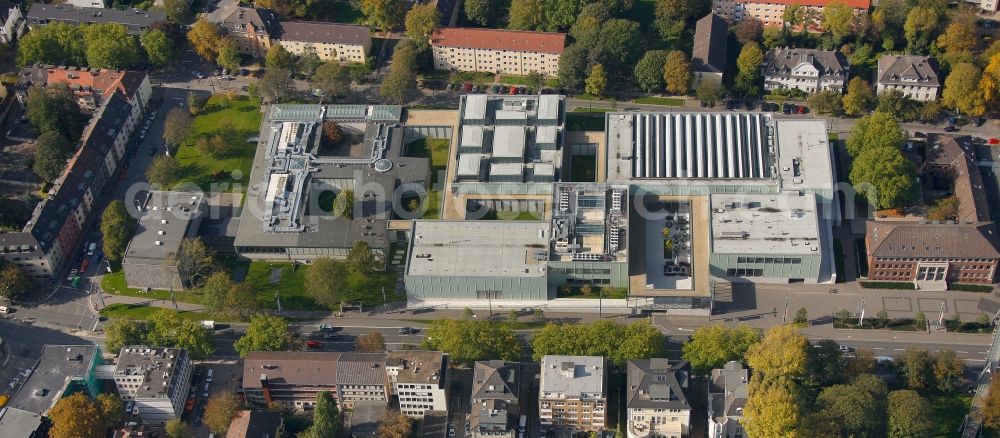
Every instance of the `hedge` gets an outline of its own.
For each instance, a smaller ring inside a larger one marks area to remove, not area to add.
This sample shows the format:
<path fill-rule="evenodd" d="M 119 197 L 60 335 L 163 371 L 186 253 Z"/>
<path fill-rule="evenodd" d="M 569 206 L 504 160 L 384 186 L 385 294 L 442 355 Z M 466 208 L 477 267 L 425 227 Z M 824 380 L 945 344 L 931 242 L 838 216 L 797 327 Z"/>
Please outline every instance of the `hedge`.
<path fill-rule="evenodd" d="M 973 292 L 982 292 L 987 293 L 993 291 L 993 287 L 987 285 L 965 284 L 961 284 L 957 283 L 955 284 L 951 284 L 948 286 L 948 290 L 960 291 Z"/>
<path fill-rule="evenodd" d="M 861 287 L 865 288 L 876 289 L 895 289 L 914 290 L 915 286 L 911 283 L 905 282 L 872 281 L 871 281 L 860 281 L 859 283 Z"/>

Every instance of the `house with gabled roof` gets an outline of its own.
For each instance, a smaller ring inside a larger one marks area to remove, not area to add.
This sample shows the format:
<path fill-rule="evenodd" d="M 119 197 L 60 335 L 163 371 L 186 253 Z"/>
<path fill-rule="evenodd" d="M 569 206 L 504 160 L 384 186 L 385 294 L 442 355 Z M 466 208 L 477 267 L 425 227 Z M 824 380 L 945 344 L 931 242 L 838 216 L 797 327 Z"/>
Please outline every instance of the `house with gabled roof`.
<path fill-rule="evenodd" d="M 844 92 L 850 72 L 850 67 L 844 54 L 838 51 L 792 48 L 771 48 L 767 53 L 761 67 L 765 90 L 797 89 L 807 93 L 813 93 L 825 90 L 831 90 L 840 93 Z"/>
<path fill-rule="evenodd" d="M 877 78 L 877 92 L 880 94 L 888 90 L 894 89 L 915 100 L 924 102 L 936 100 L 940 94 L 942 87 L 942 80 L 938 64 L 935 58 L 923 56 L 905 55 L 884 55 L 878 59 Z"/>
<path fill-rule="evenodd" d="M 703 82 L 709 82 L 721 84 L 727 60 L 728 26 L 723 18 L 714 13 L 710 13 L 697 21 L 692 52 L 691 63 L 693 76 L 692 87 L 696 88 Z"/>
<path fill-rule="evenodd" d="M 470 430 L 473 438 L 486 437 L 515 438 L 519 419 L 524 413 L 522 399 L 522 367 L 521 363 L 496 360 L 478 361 L 474 364 L 471 400 Z"/>
<path fill-rule="evenodd" d="M 679 437 L 689 436 L 692 408 L 688 400 L 687 392 L 690 386 L 691 376 L 690 365 L 685 361 L 674 361 L 663 358 L 631 360 L 627 365 L 627 396 L 628 438 Z"/>

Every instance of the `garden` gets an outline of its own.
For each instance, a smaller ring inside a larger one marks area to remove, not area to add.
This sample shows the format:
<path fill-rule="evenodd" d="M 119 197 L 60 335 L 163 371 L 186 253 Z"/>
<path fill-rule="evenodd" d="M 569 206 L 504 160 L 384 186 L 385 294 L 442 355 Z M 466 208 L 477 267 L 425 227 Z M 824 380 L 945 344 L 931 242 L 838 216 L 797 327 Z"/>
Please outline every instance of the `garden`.
<path fill-rule="evenodd" d="M 431 186 L 428 191 L 427 208 L 421 219 L 439 219 L 441 214 L 441 189 L 445 183 L 449 155 L 450 145 L 450 139 L 423 138 L 408 144 L 406 150 L 407 156 L 430 159 L 431 175 Z M 404 199 L 403 206 L 409 210 L 410 200 Z"/>
<path fill-rule="evenodd" d="M 180 169 L 178 184 L 192 183 L 206 191 L 243 191 L 249 180 L 249 175 L 257 144 L 247 140 L 258 135 L 262 116 L 258 102 L 246 96 L 231 97 L 226 95 L 215 95 L 210 97 L 194 119 L 186 140 L 180 144 L 175 153 Z M 221 150 L 221 153 L 207 153 L 202 146 L 206 141 L 213 145 L 214 150 Z M 213 184 L 228 183 L 217 190 L 211 190 Z"/>

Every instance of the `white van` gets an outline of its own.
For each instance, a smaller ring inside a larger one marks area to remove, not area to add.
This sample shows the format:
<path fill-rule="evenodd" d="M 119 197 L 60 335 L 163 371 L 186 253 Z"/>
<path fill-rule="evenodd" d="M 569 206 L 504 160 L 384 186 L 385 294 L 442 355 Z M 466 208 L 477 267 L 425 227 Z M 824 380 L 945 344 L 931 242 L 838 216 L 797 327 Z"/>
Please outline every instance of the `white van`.
<path fill-rule="evenodd" d="M 12 312 L 12 309 L 6 306 L 0 306 L 0 314 L 8 314 Z"/>
<path fill-rule="evenodd" d="M 95 252 L 96 248 L 96 242 L 93 242 L 89 244 L 87 251 L 87 255 L 89 256 L 93 256 Z"/>
<path fill-rule="evenodd" d="M 210 383 L 212 382 L 213 378 L 213 369 L 209 369 L 208 368 L 206 381 Z"/>

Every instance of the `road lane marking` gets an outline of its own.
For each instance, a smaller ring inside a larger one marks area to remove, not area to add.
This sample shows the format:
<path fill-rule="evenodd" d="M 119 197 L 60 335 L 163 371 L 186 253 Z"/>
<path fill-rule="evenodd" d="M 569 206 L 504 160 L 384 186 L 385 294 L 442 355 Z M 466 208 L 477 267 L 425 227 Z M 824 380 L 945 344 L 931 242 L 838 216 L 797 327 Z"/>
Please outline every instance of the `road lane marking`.
<path fill-rule="evenodd" d="M 886 348 L 878 347 L 874 347 L 871 349 L 876 350 L 883 350 Z"/>
<path fill-rule="evenodd" d="M 893 351 L 904 351 L 904 349 L 899 348 L 897 349 L 893 349 Z"/>

